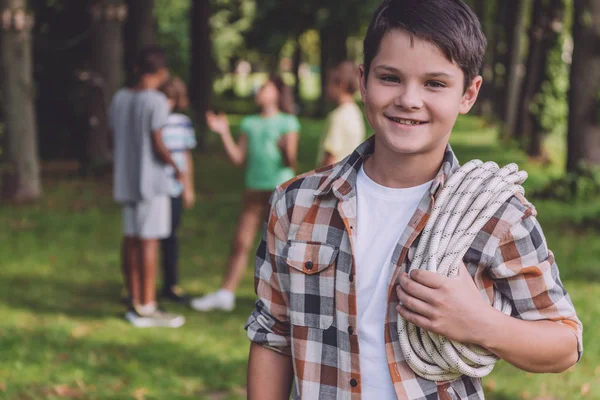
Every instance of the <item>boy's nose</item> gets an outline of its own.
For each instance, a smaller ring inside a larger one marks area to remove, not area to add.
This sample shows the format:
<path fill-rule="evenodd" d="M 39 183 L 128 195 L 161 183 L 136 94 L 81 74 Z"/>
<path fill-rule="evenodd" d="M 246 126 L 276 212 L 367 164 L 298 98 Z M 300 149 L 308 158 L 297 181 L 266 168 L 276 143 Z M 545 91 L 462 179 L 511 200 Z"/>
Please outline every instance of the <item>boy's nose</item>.
<path fill-rule="evenodd" d="M 418 110 L 423 107 L 423 103 L 420 97 L 418 89 L 410 85 L 405 87 L 398 93 L 394 99 L 394 105 L 408 111 L 411 110 Z"/>

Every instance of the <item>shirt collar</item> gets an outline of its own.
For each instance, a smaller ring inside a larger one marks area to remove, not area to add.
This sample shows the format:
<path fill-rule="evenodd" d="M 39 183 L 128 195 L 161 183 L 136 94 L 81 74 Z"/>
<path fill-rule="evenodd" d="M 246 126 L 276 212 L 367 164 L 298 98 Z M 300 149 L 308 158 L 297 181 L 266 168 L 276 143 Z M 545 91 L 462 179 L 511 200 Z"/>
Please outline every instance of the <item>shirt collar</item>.
<path fill-rule="evenodd" d="M 319 187 L 313 194 L 318 197 L 326 195 L 331 192 L 340 199 L 346 199 L 353 196 L 355 191 L 356 185 L 357 174 L 365 160 L 374 152 L 375 136 L 372 136 L 363 143 L 349 156 L 334 167 L 329 176 Z M 435 197 L 444 186 L 446 182 L 453 173 L 461 167 L 450 145 L 448 144 L 445 151 L 441 167 L 433 181 L 430 190 L 430 196 Z"/>

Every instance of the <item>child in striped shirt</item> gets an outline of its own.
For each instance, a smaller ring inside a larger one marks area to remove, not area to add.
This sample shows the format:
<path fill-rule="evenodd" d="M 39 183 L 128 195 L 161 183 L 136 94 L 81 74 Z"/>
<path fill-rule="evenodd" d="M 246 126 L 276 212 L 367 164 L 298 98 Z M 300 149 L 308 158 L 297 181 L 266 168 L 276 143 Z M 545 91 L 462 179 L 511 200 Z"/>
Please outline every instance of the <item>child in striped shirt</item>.
<path fill-rule="evenodd" d="M 162 297 L 178 302 L 187 302 L 188 298 L 184 292 L 178 285 L 178 244 L 177 231 L 180 224 L 183 207 L 190 208 L 194 205 L 195 199 L 193 172 L 193 163 L 191 151 L 196 145 L 196 141 L 193 126 L 189 117 L 182 113 L 189 107 L 186 84 L 180 79 L 175 77 L 166 82 L 161 89 L 167 97 L 171 111 L 166 124 L 162 132 L 162 139 L 183 176 L 181 180 L 176 179 L 172 167 L 167 166 L 169 177 L 169 191 L 171 198 L 172 225 L 170 237 L 161 240 L 161 249 L 163 272 L 163 280 Z"/>

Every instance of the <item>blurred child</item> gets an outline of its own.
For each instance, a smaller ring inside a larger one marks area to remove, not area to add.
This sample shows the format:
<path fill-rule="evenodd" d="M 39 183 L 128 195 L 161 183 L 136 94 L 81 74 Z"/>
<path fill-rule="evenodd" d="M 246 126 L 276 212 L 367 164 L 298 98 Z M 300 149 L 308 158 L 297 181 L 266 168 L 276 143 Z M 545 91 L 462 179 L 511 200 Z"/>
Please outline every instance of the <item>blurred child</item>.
<path fill-rule="evenodd" d="M 358 67 L 350 61 L 343 61 L 327 73 L 327 82 L 326 89 L 328 98 L 336 104 L 337 108 L 330 113 L 327 119 L 326 127 L 319 146 L 318 166 L 325 166 L 339 162 L 352 153 L 365 139 L 365 127 L 362 112 L 354 100 L 354 96 L 359 88 L 359 74 Z"/>
<path fill-rule="evenodd" d="M 158 248 L 158 240 L 168 237 L 171 231 L 171 219 L 168 178 L 164 164 L 173 168 L 176 179 L 181 180 L 182 174 L 162 141 L 162 130 L 166 125 L 169 112 L 167 97 L 157 89 L 169 78 L 166 55 L 163 49 L 150 47 L 141 51 L 137 63 L 138 82 L 134 88 L 123 88 L 114 95 L 109 111 L 110 123 L 114 138 L 114 200 L 122 205 L 124 238 L 123 243 L 123 270 L 130 298 L 131 306 L 125 317 L 135 327 L 178 327 L 184 324 L 184 316 L 169 314 L 158 309 L 156 301 L 156 268 Z"/>
<path fill-rule="evenodd" d="M 181 221 L 182 207 L 189 208 L 193 207 L 195 200 L 195 195 L 193 177 L 193 163 L 191 151 L 196 145 L 196 141 L 193 126 L 190 118 L 182 113 L 190 106 L 185 83 L 180 78 L 172 78 L 163 85 L 161 90 L 167 97 L 171 112 L 162 131 L 162 139 L 172 158 L 183 176 L 182 182 L 176 179 L 174 170 L 171 166 L 167 166 L 169 178 L 169 192 L 171 200 L 171 229 L 170 236 L 161 240 L 161 246 L 163 273 L 162 297 L 178 302 L 187 302 L 189 299 L 178 285 L 178 257 L 179 251 L 177 232 Z"/>
<path fill-rule="evenodd" d="M 270 195 L 278 185 L 294 177 L 297 157 L 299 122 L 293 114 L 294 103 L 292 91 L 279 77 L 271 77 L 257 93 L 255 100 L 261 109 L 260 114 L 246 117 L 241 121 L 241 135 L 237 144 L 233 139 L 229 127 L 227 116 L 222 114 L 207 113 L 207 123 L 210 129 L 220 135 L 229 158 L 237 167 L 246 164 L 246 189 L 244 194 L 242 210 L 238 223 L 228 263 L 227 274 L 219 291 L 191 301 L 191 307 L 199 311 L 206 311 L 214 309 L 230 310 L 234 309 L 235 297 L 234 292 L 238 286 L 247 264 L 247 259 L 258 228 L 268 208 Z"/>

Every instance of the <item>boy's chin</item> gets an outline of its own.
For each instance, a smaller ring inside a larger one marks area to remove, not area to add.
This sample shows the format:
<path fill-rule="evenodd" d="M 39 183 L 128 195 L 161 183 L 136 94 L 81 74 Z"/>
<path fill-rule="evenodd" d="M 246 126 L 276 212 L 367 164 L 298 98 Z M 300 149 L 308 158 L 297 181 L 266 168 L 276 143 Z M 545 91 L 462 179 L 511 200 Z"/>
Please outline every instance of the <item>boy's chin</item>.
<path fill-rule="evenodd" d="M 409 140 L 405 138 L 391 137 L 377 137 L 379 143 L 385 148 L 387 152 L 405 156 L 409 155 L 413 155 L 422 154 L 427 152 L 429 147 L 432 147 L 421 141 Z"/>

